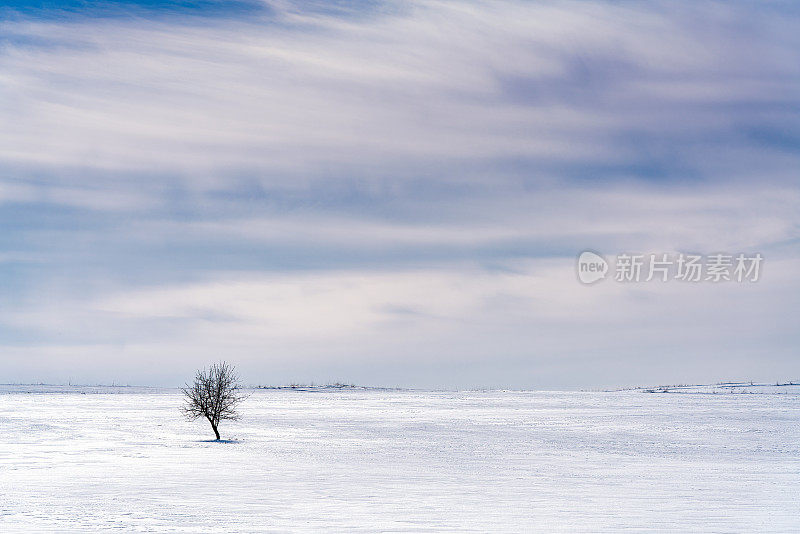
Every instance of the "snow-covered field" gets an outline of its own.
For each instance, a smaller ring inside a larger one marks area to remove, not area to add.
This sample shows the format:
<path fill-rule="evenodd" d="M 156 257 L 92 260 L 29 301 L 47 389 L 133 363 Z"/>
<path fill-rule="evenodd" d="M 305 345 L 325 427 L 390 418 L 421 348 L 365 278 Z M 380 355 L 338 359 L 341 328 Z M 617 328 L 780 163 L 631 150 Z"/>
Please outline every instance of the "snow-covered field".
<path fill-rule="evenodd" d="M 1 386 L 0 391 L 0 532 L 58 531 L 303 532 L 609 532 L 652 530 L 662 532 L 800 532 L 800 394 L 739 395 L 616 393 L 343 391 L 255 391 L 242 407 L 243 420 L 222 425 L 222 434 L 232 442 L 205 442 L 212 434 L 206 423 L 182 421 L 178 409 L 181 397 L 173 390 Z"/>

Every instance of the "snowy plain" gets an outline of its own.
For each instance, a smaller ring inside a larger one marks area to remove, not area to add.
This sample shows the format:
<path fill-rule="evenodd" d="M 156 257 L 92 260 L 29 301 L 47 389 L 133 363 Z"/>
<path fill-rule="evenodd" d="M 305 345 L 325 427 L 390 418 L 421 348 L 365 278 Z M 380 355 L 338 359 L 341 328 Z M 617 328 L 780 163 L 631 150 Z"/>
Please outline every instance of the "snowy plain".
<path fill-rule="evenodd" d="M 444 392 L 353 390 L 313 391 L 255 390 L 242 406 L 242 420 L 221 426 L 224 442 L 208 442 L 211 432 L 206 422 L 185 422 L 177 411 L 182 399 L 175 389 L 0 386 L 0 532 L 96 532 L 100 531 L 211 532 L 800 532 L 800 394 L 650 394 L 639 391 L 607 392 Z"/>

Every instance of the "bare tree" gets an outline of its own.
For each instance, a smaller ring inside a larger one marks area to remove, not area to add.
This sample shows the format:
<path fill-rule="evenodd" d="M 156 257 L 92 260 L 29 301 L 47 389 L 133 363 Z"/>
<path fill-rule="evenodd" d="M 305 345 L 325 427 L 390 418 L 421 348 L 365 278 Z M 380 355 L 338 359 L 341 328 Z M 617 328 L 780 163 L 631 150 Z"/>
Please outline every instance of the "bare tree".
<path fill-rule="evenodd" d="M 187 384 L 182 390 L 185 396 L 185 404 L 182 409 L 183 415 L 192 420 L 204 417 L 209 421 L 218 441 L 220 437 L 218 429 L 219 423 L 223 420 L 235 420 L 239 418 L 236 406 L 247 397 L 241 392 L 242 386 L 233 366 L 223 362 L 213 364 L 207 369 L 202 369 L 197 371 L 192 385 Z"/>

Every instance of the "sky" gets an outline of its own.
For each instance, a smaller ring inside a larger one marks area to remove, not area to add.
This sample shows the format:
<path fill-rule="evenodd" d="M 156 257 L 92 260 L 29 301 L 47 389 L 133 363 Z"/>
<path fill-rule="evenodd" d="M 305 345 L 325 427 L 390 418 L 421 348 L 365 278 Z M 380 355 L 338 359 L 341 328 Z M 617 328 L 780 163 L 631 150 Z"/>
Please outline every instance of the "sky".
<path fill-rule="evenodd" d="M 195 369 L 221 359 L 235 364 L 247 384 L 348 382 L 366 385 L 435 388 L 591 389 L 642 385 L 800 379 L 800 8 L 793 2 L 432 0 L 339 2 L 303 1 L 26 0 L 0 3 L 0 382 L 103 383 L 175 386 L 192 377 Z M 612 260 L 621 253 L 761 254 L 764 259 L 757 282 L 618 282 L 611 277 L 587 286 L 578 281 L 575 258 L 586 249 Z"/>

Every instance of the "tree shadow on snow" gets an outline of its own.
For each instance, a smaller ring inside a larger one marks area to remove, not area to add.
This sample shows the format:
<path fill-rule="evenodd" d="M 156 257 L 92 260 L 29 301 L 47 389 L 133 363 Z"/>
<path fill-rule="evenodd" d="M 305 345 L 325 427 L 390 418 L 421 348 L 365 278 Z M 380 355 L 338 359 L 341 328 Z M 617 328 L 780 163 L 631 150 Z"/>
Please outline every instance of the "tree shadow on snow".
<path fill-rule="evenodd" d="M 195 442 L 202 443 L 211 443 L 230 444 L 234 444 L 242 442 L 240 440 L 232 439 L 233 440 L 222 439 L 216 440 L 218 439 L 210 439 L 208 440 L 198 440 Z"/>

